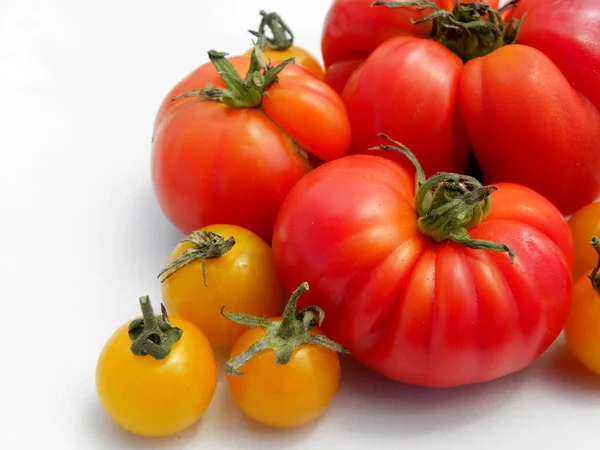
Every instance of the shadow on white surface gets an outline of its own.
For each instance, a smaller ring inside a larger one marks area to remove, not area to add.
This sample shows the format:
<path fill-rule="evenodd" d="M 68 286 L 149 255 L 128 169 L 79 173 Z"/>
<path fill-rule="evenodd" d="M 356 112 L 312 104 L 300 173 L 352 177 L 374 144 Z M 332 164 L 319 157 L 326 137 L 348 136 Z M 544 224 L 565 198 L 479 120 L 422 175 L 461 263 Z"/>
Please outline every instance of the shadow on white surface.
<path fill-rule="evenodd" d="M 404 435 L 429 433 L 445 428 L 454 430 L 462 426 L 471 426 L 476 422 L 489 422 L 491 416 L 502 414 L 503 406 L 509 406 L 512 397 L 518 395 L 528 376 L 528 371 L 524 370 L 487 383 L 452 388 L 436 389 L 413 386 L 390 380 L 370 370 L 351 358 L 345 358 L 343 364 L 343 382 L 339 394 L 344 400 L 344 408 L 359 410 L 361 414 L 351 414 L 352 420 L 375 416 L 382 420 L 370 422 L 371 432 L 381 434 Z M 349 433 L 354 429 L 360 429 L 360 422 L 349 427 Z"/>
<path fill-rule="evenodd" d="M 544 383 L 557 395 L 561 395 L 570 398 L 575 401 L 585 403 L 587 402 L 600 405 L 600 376 L 593 373 L 574 357 L 562 337 L 555 344 L 539 361 L 539 378 Z"/>
<path fill-rule="evenodd" d="M 196 436 L 199 432 L 202 426 L 203 418 L 184 432 L 172 437 L 158 438 L 148 438 L 136 435 L 127 431 L 116 424 L 105 412 L 96 397 L 90 397 L 84 405 L 85 410 L 82 418 L 85 436 L 89 436 L 90 442 L 94 442 L 93 449 L 120 449 L 141 448 L 150 450 L 167 448 L 175 450 L 183 449 L 191 442 L 196 441 Z"/>
<path fill-rule="evenodd" d="M 131 242 L 132 248 L 136 249 L 143 255 L 154 261 L 159 261 L 163 263 L 184 234 L 173 225 L 169 221 L 164 215 L 158 204 L 151 182 L 148 180 L 139 190 L 136 194 L 134 202 L 135 208 L 130 217 L 131 221 L 124 232 L 128 234 L 124 237 Z M 163 268 L 159 266 L 158 271 Z"/>
<path fill-rule="evenodd" d="M 224 372 L 225 363 L 228 358 L 228 354 L 218 349 L 215 353 L 219 369 L 219 380 L 215 396 L 205 416 L 209 422 L 206 427 L 212 434 L 226 437 L 227 448 L 257 448 L 249 445 L 253 443 L 260 443 L 260 449 L 279 449 L 287 447 L 286 444 L 298 444 L 311 436 L 322 424 L 322 420 L 317 420 L 302 427 L 291 429 L 278 429 L 261 424 L 249 418 L 240 410 L 231 396 L 227 384 L 226 376 Z"/>
<path fill-rule="evenodd" d="M 178 450 L 186 448 L 193 448 L 199 445 L 210 445 L 218 437 L 223 448 L 238 449 L 256 448 L 267 449 L 280 449 L 299 444 L 310 437 L 317 428 L 323 425 L 322 421 L 318 420 L 305 426 L 294 429 L 279 429 L 266 426 L 249 419 L 237 406 L 230 396 L 224 371 L 224 365 L 228 355 L 216 350 L 215 354 L 219 368 L 219 378 L 215 395 L 209 407 L 198 421 L 185 431 L 176 435 L 162 438 L 149 438 L 133 434 L 118 426 L 105 412 L 95 396 L 90 396 L 83 404 L 82 425 L 84 434 L 89 437 L 94 449 L 169 449 Z"/>
<path fill-rule="evenodd" d="M 541 395 L 552 403 L 556 397 L 569 399 L 591 411 L 597 410 L 600 403 L 600 379 L 585 368 L 572 356 L 563 342 L 558 342 L 540 358 L 526 369 L 490 382 L 446 389 L 431 389 L 407 385 L 390 380 L 368 369 L 348 356 L 342 359 L 343 377 L 339 392 L 330 408 L 316 421 L 300 428 L 283 430 L 263 426 L 246 417 L 230 396 L 224 371 L 225 353 L 217 351 L 216 356 L 219 368 L 219 380 L 213 401 L 203 417 L 193 426 L 179 435 L 166 438 L 152 439 L 136 436 L 121 429 L 105 414 L 95 396 L 86 399 L 82 416 L 83 433 L 94 443 L 93 449 L 175 449 L 194 448 L 199 445 L 205 448 L 250 449 L 258 448 L 262 449 L 305 448 L 307 442 L 314 442 L 317 438 L 324 448 L 334 448 L 338 445 L 362 441 L 368 436 L 376 436 L 383 441 L 407 442 L 413 439 L 422 440 L 435 435 L 469 436 L 474 429 L 500 437 L 497 428 L 503 417 L 512 416 L 519 422 L 536 413 L 543 414 L 539 410 L 527 406 L 529 396 Z M 519 433 L 525 433 L 524 428 L 518 427 Z"/>

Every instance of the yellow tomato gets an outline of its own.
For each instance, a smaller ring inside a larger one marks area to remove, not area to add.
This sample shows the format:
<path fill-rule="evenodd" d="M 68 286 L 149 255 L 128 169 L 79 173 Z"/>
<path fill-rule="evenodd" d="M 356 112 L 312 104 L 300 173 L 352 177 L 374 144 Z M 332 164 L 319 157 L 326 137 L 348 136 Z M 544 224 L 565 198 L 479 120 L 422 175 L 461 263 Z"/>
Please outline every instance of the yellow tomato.
<path fill-rule="evenodd" d="M 295 350 L 289 362 L 284 365 L 276 364 L 274 350 L 266 350 L 257 354 L 243 366 L 243 376 L 228 375 L 228 381 L 231 393 L 236 403 L 247 416 L 263 424 L 280 428 L 295 427 L 311 422 L 321 415 L 333 400 L 338 389 L 341 373 L 338 355 L 334 351 L 315 345 L 304 345 Z M 250 328 L 237 341 L 231 353 L 232 358 L 240 354 L 265 335 L 265 331 L 260 328 Z"/>
<path fill-rule="evenodd" d="M 285 293 L 276 274 L 271 248 L 258 236 L 245 228 L 232 225 L 210 225 L 193 233 L 175 247 L 168 259 L 166 270 L 161 273 L 163 299 L 169 311 L 173 314 L 184 318 L 200 328 L 214 347 L 230 349 L 240 334 L 244 331 L 243 327 L 225 319 L 220 312 L 222 306 L 245 313 L 263 317 L 268 317 L 279 314 L 284 303 Z"/>
<path fill-rule="evenodd" d="M 591 279 L 586 275 L 582 275 L 576 282 L 573 288 L 571 309 L 564 329 L 565 339 L 574 356 L 593 372 L 600 375 L 600 277 L 598 273 L 598 265 L 591 271 Z M 594 237 L 591 241 L 600 252 L 600 241 Z M 596 256 L 596 263 L 598 263 L 598 253 L 594 252 Z"/>
<path fill-rule="evenodd" d="M 293 44 L 294 37 L 290 29 L 276 13 L 267 13 L 264 11 L 260 11 L 262 19 L 257 32 L 251 32 L 256 36 L 264 35 L 266 27 L 271 31 L 272 37 L 266 39 L 267 45 L 264 51 L 265 57 L 275 63 L 291 58 L 295 58 L 295 63 L 304 67 L 316 77 L 320 80 L 324 80 L 325 73 L 321 65 L 311 53 L 304 49 Z M 251 55 L 255 48 L 250 48 L 245 55 Z"/>
<path fill-rule="evenodd" d="M 295 64 L 300 65 L 307 69 L 313 76 L 322 81 L 324 80 L 325 72 L 321 65 L 310 52 L 301 47 L 293 45 L 286 50 L 278 50 L 267 47 L 264 51 L 264 54 L 266 58 L 271 60 L 273 64 L 290 58 L 294 58 Z M 249 49 L 246 53 L 246 55 L 250 55 L 254 49 Z"/>
<path fill-rule="evenodd" d="M 572 215 L 568 222 L 573 236 L 575 255 L 575 262 L 573 272 L 573 278 L 576 282 L 583 274 L 588 274 L 595 265 L 598 260 L 598 256 L 594 250 L 589 244 L 590 237 L 596 235 L 600 235 L 600 203 L 596 202 L 587 205 Z"/>
<path fill-rule="evenodd" d="M 309 287 L 305 283 L 292 296 L 282 317 L 267 320 L 234 313 L 223 313 L 230 319 L 251 327 L 236 342 L 231 352 L 231 359 L 228 363 L 228 384 L 233 398 L 242 411 L 249 417 L 265 425 L 282 428 L 297 427 L 313 421 L 325 411 L 335 397 L 340 381 L 340 368 L 338 352 L 349 352 L 324 336 L 316 326 L 320 321 L 321 311 L 316 307 L 310 307 L 296 314 L 297 297 Z"/>
<path fill-rule="evenodd" d="M 208 407 L 213 397 L 217 381 L 216 362 L 211 347 L 202 332 L 189 322 L 177 317 L 170 318 L 171 328 L 166 313 L 161 317 L 157 317 L 157 332 L 141 336 L 141 342 L 136 340 L 135 322 L 123 324 L 109 339 L 101 352 L 96 368 L 96 383 L 98 398 L 108 414 L 118 425 L 135 434 L 153 437 L 173 435 L 186 429 L 196 422 Z M 146 319 L 141 326 L 138 318 L 137 327 L 142 332 L 148 329 Z M 132 350 L 133 342 L 137 342 L 137 355 Z M 156 349 L 159 359 L 152 355 Z M 162 344 L 156 345 L 157 338 Z"/>

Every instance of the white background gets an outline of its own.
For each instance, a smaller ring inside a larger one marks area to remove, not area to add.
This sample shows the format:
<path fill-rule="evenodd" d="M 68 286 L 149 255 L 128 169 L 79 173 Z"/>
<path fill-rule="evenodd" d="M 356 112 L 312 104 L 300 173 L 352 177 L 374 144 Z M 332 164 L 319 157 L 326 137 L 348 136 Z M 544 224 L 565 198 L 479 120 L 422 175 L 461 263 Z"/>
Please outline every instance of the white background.
<path fill-rule="evenodd" d="M 116 327 L 138 315 L 137 297 L 148 293 L 156 304 L 160 298 L 156 275 L 180 235 L 161 214 L 154 199 L 149 174 L 151 126 L 159 103 L 172 85 L 206 59 L 206 51 L 213 47 L 234 54 L 247 50 L 251 36 L 244 30 L 258 26 L 258 9 L 277 10 L 294 29 L 298 43 L 319 56 L 321 25 L 330 1 L 237 0 L 137 1 L 0 0 L 0 384 L 0 448 L 4 450 L 54 448 L 63 450 L 104 449 L 272 449 L 295 448 L 330 449 L 504 449 L 600 449 L 600 381 L 574 362 L 560 341 L 530 368 L 512 376 L 482 385 L 446 390 L 427 390 L 396 384 L 366 370 L 351 361 L 344 361 L 343 383 L 335 402 L 322 419 L 302 429 L 281 432 L 252 424 L 233 405 L 222 376 L 213 403 L 197 426 L 171 439 L 147 440 L 123 432 L 106 417 L 97 400 L 94 385 L 95 364 L 102 346 Z"/>

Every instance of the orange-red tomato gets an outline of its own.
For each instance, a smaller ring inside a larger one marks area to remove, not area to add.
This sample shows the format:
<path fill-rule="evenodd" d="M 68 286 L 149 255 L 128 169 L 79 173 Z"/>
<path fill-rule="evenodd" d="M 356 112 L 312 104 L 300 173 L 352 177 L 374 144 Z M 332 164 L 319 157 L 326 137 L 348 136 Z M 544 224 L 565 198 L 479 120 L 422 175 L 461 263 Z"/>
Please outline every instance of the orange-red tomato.
<path fill-rule="evenodd" d="M 241 226 L 255 233 L 270 245 L 273 224 L 279 207 L 290 188 L 320 161 L 328 161 L 342 156 L 347 152 L 350 140 L 350 127 L 343 103 L 333 89 L 310 74 L 305 68 L 289 64 L 275 77 L 275 68 L 269 68 L 256 59 L 253 68 L 260 67 L 246 79 L 253 57 L 237 56 L 227 59 L 221 54 L 210 52 L 211 61 L 195 70 L 171 90 L 160 107 L 155 123 L 152 156 L 152 180 L 160 207 L 171 222 L 186 234 L 210 224 L 225 223 Z M 239 80 L 227 87 L 215 67 Z"/>

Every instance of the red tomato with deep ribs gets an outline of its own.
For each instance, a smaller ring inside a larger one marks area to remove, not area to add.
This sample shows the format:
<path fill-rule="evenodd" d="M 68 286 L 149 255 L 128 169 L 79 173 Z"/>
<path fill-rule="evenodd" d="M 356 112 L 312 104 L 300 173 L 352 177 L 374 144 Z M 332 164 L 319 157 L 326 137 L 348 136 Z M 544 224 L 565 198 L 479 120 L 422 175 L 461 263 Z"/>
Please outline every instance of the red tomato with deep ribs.
<path fill-rule="evenodd" d="M 162 103 L 155 121 L 152 154 L 152 180 L 160 206 L 170 221 L 184 233 L 188 234 L 207 225 L 225 223 L 245 227 L 270 244 L 274 220 L 280 205 L 290 188 L 316 165 L 342 156 L 347 152 L 350 140 L 350 128 L 344 105 L 333 89 L 300 66 L 295 66 L 288 60 L 278 65 L 267 61 L 263 53 L 265 42 L 261 40 L 252 56 L 237 56 L 227 59 L 225 53 L 209 52 L 211 61 L 197 68 L 170 91 Z"/>
<path fill-rule="evenodd" d="M 596 0 L 514 0 L 498 9 L 497 2 L 480 3 L 444 1 L 426 2 L 418 9 L 403 2 L 374 2 L 370 0 L 336 0 L 330 10 L 325 24 L 322 45 L 327 81 L 342 94 L 352 126 L 351 153 L 364 153 L 367 148 L 383 143 L 376 133 L 383 132 L 392 135 L 414 151 L 428 174 L 443 171 L 465 173 L 476 161 L 485 183 L 512 182 L 528 186 L 552 201 L 564 214 L 570 214 L 600 196 L 600 59 L 600 2 Z M 403 164 L 401 157 L 387 155 Z"/>
<path fill-rule="evenodd" d="M 320 306 L 328 317 L 322 327 L 330 337 L 351 350 L 359 361 L 386 376 L 407 383 L 431 387 L 447 387 L 487 381 L 515 372 L 527 366 L 552 344 L 565 324 L 570 305 L 573 244 L 568 224 L 557 208 L 539 194 L 524 186 L 512 183 L 484 186 L 472 177 L 443 172 L 426 179 L 418 163 L 416 189 L 414 172 L 382 156 L 352 155 L 328 163 L 314 170 L 295 185 L 284 202 L 276 222 L 273 240 L 275 264 L 285 288 L 291 292 L 300 282 L 307 281 L 311 288 L 301 300 Z M 385 151 L 399 150 L 410 156 L 408 150 L 399 146 L 386 147 Z"/>

